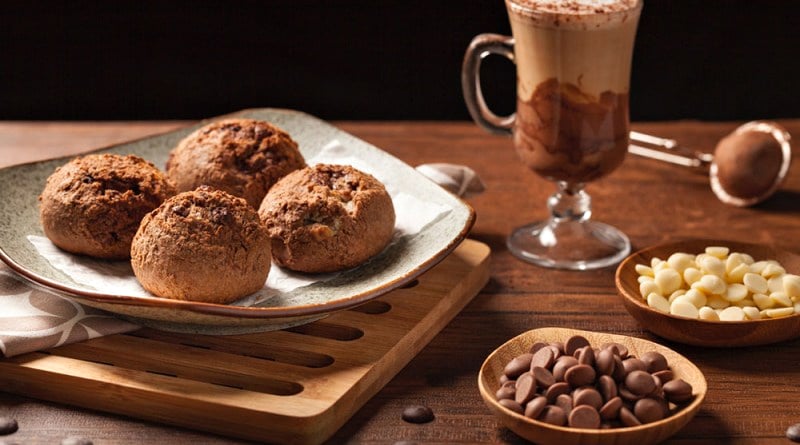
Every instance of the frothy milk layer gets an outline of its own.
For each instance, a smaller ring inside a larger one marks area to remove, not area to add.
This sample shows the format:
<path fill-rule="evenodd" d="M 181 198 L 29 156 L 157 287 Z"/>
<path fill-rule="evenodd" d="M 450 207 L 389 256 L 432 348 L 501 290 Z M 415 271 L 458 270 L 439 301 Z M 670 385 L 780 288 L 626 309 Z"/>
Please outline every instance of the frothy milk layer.
<path fill-rule="evenodd" d="M 621 164 L 627 151 L 629 127 L 628 98 L 633 45 L 641 6 L 641 0 L 506 0 L 514 41 L 514 57 L 517 68 L 517 92 L 518 98 L 514 139 L 518 155 L 527 166 L 547 178 L 575 183 L 593 180 L 609 173 Z"/>
<path fill-rule="evenodd" d="M 615 26 L 628 19 L 628 12 L 638 12 L 642 5 L 642 0 L 505 0 L 512 13 L 543 26 L 583 29 Z"/>
<path fill-rule="evenodd" d="M 515 42 L 515 58 L 518 74 L 518 97 L 524 101 L 529 100 L 538 84 L 553 79 L 577 86 L 585 93 L 598 97 L 604 92 L 627 93 L 629 87 L 633 45 L 642 1 L 632 0 L 571 0 L 560 2 L 553 0 L 506 0 L 509 7 L 509 18 Z M 573 10 L 567 6 L 579 4 L 586 8 L 591 4 L 597 7 L 591 12 L 574 12 L 585 10 L 576 6 Z M 551 6 L 556 12 L 528 9 L 540 4 Z M 606 14 L 595 11 L 612 11 Z M 562 13 L 565 9 L 573 12 Z M 518 4 L 526 4 L 524 9 Z"/>

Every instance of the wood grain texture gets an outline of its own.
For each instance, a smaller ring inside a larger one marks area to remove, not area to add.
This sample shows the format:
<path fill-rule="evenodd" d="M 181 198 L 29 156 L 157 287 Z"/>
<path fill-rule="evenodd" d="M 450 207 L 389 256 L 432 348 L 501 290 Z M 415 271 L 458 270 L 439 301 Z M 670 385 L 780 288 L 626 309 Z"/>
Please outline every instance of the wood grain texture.
<path fill-rule="evenodd" d="M 483 360 L 498 346 L 523 332 L 548 325 L 628 335 L 655 341 L 691 359 L 703 372 L 708 382 L 708 396 L 696 417 L 666 443 L 786 444 L 785 428 L 800 421 L 800 358 L 800 340 L 735 350 L 699 348 L 663 340 L 643 329 L 626 311 L 614 287 L 614 268 L 583 272 L 554 271 L 531 266 L 516 259 L 505 249 L 505 237 L 512 228 L 546 216 L 545 200 L 554 190 L 553 185 L 534 175 L 518 162 L 509 138 L 487 135 L 469 122 L 337 122 L 338 126 L 410 163 L 449 162 L 469 165 L 478 172 L 488 187 L 486 194 L 468 200 L 479 215 L 470 236 L 491 246 L 491 279 L 477 297 L 440 332 L 395 378 L 365 404 L 328 442 L 333 443 L 389 444 L 402 440 L 420 443 L 526 443 L 499 423 L 482 402 L 475 381 Z M 755 208 L 729 208 L 715 199 L 704 174 L 630 155 L 619 170 L 587 187 L 593 199 L 593 217 L 621 228 L 631 239 L 634 250 L 678 238 L 720 238 L 777 246 L 796 253 L 800 252 L 800 176 L 799 147 L 794 147 L 794 163 L 782 191 Z M 21 431 L 3 439 L 26 443 L 55 443 L 69 435 L 83 435 L 101 443 L 139 444 L 143 442 L 209 444 L 236 443 L 240 441 L 83 409 L 77 409 L 5 393 L 0 395 L 0 415 L 16 417 Z M 743 122 L 712 123 L 681 121 L 666 123 L 634 123 L 634 129 L 674 139 L 699 150 L 711 152 L 718 140 Z M 52 147 L 68 142 L 79 149 L 92 149 L 90 142 L 83 143 L 93 124 L 78 124 L 50 132 L 43 125 L 24 128 L 52 141 Z M 431 407 L 437 419 L 421 426 L 404 422 L 400 416 L 405 406 L 422 403 Z M 797 138 L 800 133 L 800 120 L 779 121 Z M 40 148 L 35 155 L 43 159 L 60 154 Z M 8 146 L 0 146 L 0 164 L 7 158 Z M 13 123 L 3 126 L 3 132 L 15 132 Z M 15 140 L 25 140 L 20 128 Z"/>

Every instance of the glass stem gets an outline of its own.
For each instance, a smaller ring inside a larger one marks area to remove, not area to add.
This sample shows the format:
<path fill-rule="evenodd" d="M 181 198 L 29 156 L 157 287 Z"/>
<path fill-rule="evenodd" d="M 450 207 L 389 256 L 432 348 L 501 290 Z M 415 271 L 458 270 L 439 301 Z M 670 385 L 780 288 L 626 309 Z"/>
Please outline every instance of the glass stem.
<path fill-rule="evenodd" d="M 558 190 L 548 198 L 547 204 L 551 214 L 551 219 L 557 224 L 572 222 L 582 222 L 591 218 L 591 197 L 583 190 L 586 184 L 582 183 L 573 184 L 563 181 L 557 181 Z"/>

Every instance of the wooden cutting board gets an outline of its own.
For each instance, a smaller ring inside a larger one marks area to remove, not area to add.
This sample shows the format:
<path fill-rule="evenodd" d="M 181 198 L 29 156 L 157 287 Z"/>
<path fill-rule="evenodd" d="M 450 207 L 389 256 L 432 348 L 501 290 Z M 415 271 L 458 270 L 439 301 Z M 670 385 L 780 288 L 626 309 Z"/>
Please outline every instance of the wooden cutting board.
<path fill-rule="evenodd" d="M 489 248 L 483 243 L 466 239 L 451 255 L 409 285 L 360 306 L 299 327 L 264 333 L 233 336 L 204 336 L 170 333 L 144 329 L 128 334 L 115 335 L 7 359 L 0 360 L 0 389 L 12 393 L 132 416 L 137 418 L 263 442 L 314 444 L 325 441 L 390 380 L 470 301 L 489 280 Z"/>

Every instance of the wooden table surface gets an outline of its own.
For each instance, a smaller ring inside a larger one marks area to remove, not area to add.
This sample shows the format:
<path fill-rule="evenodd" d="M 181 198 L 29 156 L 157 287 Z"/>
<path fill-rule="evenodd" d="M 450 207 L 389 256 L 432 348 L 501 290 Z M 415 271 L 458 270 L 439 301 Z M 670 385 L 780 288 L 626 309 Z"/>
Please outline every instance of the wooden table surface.
<path fill-rule="evenodd" d="M 706 375 L 710 392 L 698 415 L 669 443 L 786 443 L 785 428 L 800 421 L 800 341 L 740 349 L 709 349 L 672 343 L 649 334 L 628 315 L 614 289 L 614 268 L 583 272 L 549 270 L 516 260 L 505 247 L 505 237 L 514 227 L 546 217 L 545 200 L 554 190 L 553 185 L 534 175 L 517 161 L 509 139 L 485 134 L 470 122 L 335 122 L 341 128 L 393 154 L 412 165 L 433 162 L 461 163 L 475 168 L 488 187 L 485 194 L 468 200 L 479 215 L 470 237 L 488 244 L 492 248 L 490 281 L 480 294 L 403 370 L 336 433 L 329 443 L 390 444 L 401 441 L 420 443 L 520 443 L 524 441 L 497 423 L 481 400 L 476 383 L 477 370 L 486 356 L 503 342 L 527 330 L 550 325 L 631 335 L 657 341 L 691 358 Z M 782 189 L 770 200 L 754 208 L 736 208 L 723 205 L 714 196 L 703 173 L 630 155 L 619 170 L 586 188 L 593 198 L 593 217 L 622 229 L 630 238 L 635 250 L 663 241 L 691 237 L 715 237 L 776 245 L 800 253 L 800 149 L 794 148 L 794 164 Z M 60 405 L 0 392 L 0 415 L 18 419 L 20 431 L 0 439 L 17 444 L 56 443 L 68 436 L 82 436 L 102 443 L 174 443 L 215 444 L 244 442 L 103 413 Z M 104 123 L 0 122 L 0 167 L 82 151 L 179 127 L 186 122 L 108 122 Z M 712 151 L 716 141 L 741 123 L 706 123 L 681 121 L 664 123 L 634 123 L 634 129 L 678 140 L 699 150 Z M 431 406 L 437 418 L 431 423 L 419 425 L 401 421 L 401 410 L 414 403 Z M 779 122 L 800 138 L 800 119 Z"/>

